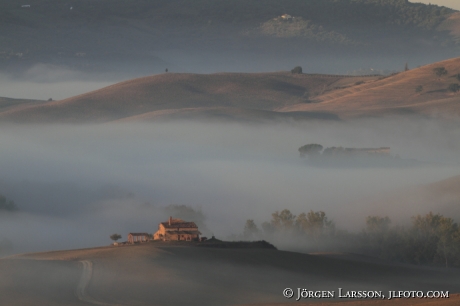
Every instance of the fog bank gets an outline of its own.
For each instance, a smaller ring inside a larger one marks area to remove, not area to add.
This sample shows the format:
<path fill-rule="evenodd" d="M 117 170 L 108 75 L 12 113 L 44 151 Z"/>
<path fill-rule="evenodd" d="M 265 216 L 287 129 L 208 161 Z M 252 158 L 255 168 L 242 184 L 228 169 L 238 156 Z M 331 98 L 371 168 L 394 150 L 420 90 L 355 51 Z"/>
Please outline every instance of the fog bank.
<path fill-rule="evenodd" d="M 110 234 L 119 233 L 125 240 L 128 232 L 155 232 L 159 223 L 168 217 L 163 208 L 170 204 L 187 205 L 201 210 L 207 217 L 206 224 L 212 234 L 224 238 L 233 233 L 241 233 L 246 219 L 254 219 L 258 223 L 269 220 L 274 211 L 288 208 L 295 214 L 311 210 L 322 210 L 341 228 L 357 230 L 364 226 L 365 217 L 371 214 L 387 215 L 403 223 L 413 215 L 426 213 L 430 210 L 446 214 L 459 221 L 459 216 L 441 203 L 406 202 L 387 205 L 378 199 L 420 184 L 427 184 L 460 174 L 460 125 L 458 121 L 445 122 L 423 119 L 384 118 L 380 119 L 356 120 L 352 122 L 319 122 L 264 124 L 256 125 L 185 122 L 112 124 L 77 126 L 64 125 L 36 126 L 3 125 L 0 134 L 0 169 L 0 192 L 19 206 L 20 212 L 0 212 L 1 236 L 13 242 L 15 252 L 86 247 L 110 244 Z M 297 149 L 306 143 L 319 143 L 324 146 L 363 147 L 390 146 L 392 154 L 404 159 L 415 159 L 424 162 L 412 167 L 312 167 L 299 157 Z"/>

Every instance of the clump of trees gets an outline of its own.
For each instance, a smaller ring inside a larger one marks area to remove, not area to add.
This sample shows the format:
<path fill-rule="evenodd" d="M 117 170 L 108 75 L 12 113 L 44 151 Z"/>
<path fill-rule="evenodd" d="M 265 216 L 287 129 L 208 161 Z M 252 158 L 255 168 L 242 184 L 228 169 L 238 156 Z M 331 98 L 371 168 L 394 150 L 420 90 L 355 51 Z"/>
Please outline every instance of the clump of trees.
<path fill-rule="evenodd" d="M 316 212 L 312 210 L 306 213 L 301 213 L 297 215 L 292 214 L 290 210 L 285 209 L 283 210 L 272 213 L 272 220 L 261 223 L 261 229 L 255 224 L 254 220 L 250 219 L 246 221 L 243 234 L 243 239 L 258 239 L 262 238 L 268 240 L 282 240 L 287 237 L 288 238 L 300 239 L 307 238 L 309 247 L 319 251 L 324 238 L 329 237 L 334 237 L 338 232 L 335 227 L 335 224 L 327 218 L 325 212 L 321 211 Z"/>
<path fill-rule="evenodd" d="M 335 44 L 354 44 L 356 43 L 345 34 L 329 29 L 311 20 L 300 17 L 294 17 L 287 19 L 280 17 L 278 17 L 262 23 L 257 29 L 252 31 L 256 35 L 263 35 L 284 38 L 299 38 L 311 40 L 324 43 Z"/>
<path fill-rule="evenodd" d="M 114 235 L 113 233 L 110 237 L 110 239 L 116 242 L 118 240 L 122 238 L 122 236 L 116 233 Z"/>
<path fill-rule="evenodd" d="M 14 202 L 15 201 L 9 200 L 5 197 L 6 196 L 0 195 L 0 212 L 3 211 L 10 211 L 8 212 L 17 211 L 18 209 L 18 208 Z"/>
<path fill-rule="evenodd" d="M 431 212 L 425 215 L 419 215 L 412 217 L 412 224 L 408 227 L 389 227 L 389 219 L 384 221 L 379 217 L 375 217 L 372 220 L 368 218 L 366 225 L 366 229 L 363 231 L 361 243 L 364 248 L 367 252 L 385 259 L 394 260 L 416 264 L 429 264 L 451 266 L 460 266 L 460 231 L 458 226 L 453 219 L 445 217 L 439 214 L 434 214 Z M 380 222 L 382 226 L 375 226 Z"/>
<path fill-rule="evenodd" d="M 352 233 L 343 230 L 337 229 L 333 221 L 328 219 L 325 212 L 311 210 L 306 213 L 301 213 L 296 216 L 287 209 L 273 213 L 270 221 L 263 222 L 260 230 L 252 218 L 246 221 L 243 235 L 244 239 L 264 239 L 281 245 L 285 241 L 291 241 L 290 249 L 301 249 L 309 251 L 345 251 L 375 256 L 383 259 L 421 265 L 442 265 L 446 267 L 460 267 L 460 227 L 453 219 L 431 212 L 425 215 L 417 215 L 412 218 L 409 226 L 392 225 L 390 218 L 386 216 L 367 216 L 365 226 L 360 232 Z"/>
<path fill-rule="evenodd" d="M 320 155 L 323 149 L 323 146 L 319 144 L 308 144 L 303 146 L 298 149 L 299 152 L 301 157 L 312 157 Z"/>
<path fill-rule="evenodd" d="M 297 66 L 295 67 L 291 70 L 292 75 L 293 74 L 300 74 L 304 73 L 302 72 L 302 68 L 301 66 Z"/>
<path fill-rule="evenodd" d="M 437 67 L 432 70 L 435 72 L 436 76 L 441 77 L 445 75 L 447 75 L 448 72 L 445 67 Z"/>
<path fill-rule="evenodd" d="M 243 233 L 244 238 L 247 239 L 253 239 L 259 235 L 259 230 L 253 219 L 248 219 L 246 222 Z"/>

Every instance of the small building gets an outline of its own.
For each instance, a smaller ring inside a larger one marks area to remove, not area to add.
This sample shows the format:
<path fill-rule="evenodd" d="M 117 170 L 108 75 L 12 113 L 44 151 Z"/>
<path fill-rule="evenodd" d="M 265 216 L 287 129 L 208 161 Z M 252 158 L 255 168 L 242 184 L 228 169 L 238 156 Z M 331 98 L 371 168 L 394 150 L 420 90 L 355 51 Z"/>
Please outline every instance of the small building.
<path fill-rule="evenodd" d="M 289 20 L 293 18 L 291 15 L 287 14 L 284 14 L 280 16 L 282 19 Z"/>
<path fill-rule="evenodd" d="M 132 244 L 146 242 L 150 240 L 150 235 L 147 233 L 129 233 L 128 236 L 128 243 Z"/>
<path fill-rule="evenodd" d="M 159 223 L 158 231 L 154 234 L 154 240 L 173 241 L 196 241 L 200 240 L 201 233 L 199 232 L 198 227 L 194 222 L 188 222 L 181 219 L 173 219 L 171 216 L 168 221 Z"/>

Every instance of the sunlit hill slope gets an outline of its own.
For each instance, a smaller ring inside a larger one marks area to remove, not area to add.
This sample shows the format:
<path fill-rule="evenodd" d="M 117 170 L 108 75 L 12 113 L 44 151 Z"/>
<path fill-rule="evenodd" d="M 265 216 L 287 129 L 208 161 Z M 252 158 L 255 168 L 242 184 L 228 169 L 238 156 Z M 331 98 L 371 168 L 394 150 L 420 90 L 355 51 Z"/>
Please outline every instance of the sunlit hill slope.
<path fill-rule="evenodd" d="M 289 72 L 267 73 L 174 74 L 168 73 L 135 79 L 116 84 L 102 89 L 59 101 L 52 101 L 35 105 L 30 103 L 2 109 L 0 115 L 1 121 L 30 122 L 105 122 L 119 120 L 153 120 L 161 118 L 201 118 L 257 120 L 282 118 L 309 119 L 313 118 L 328 119 L 344 119 L 353 117 L 416 114 L 426 116 L 458 116 L 460 112 L 460 57 L 403 72 L 387 77 L 372 76 L 356 77 L 328 75 L 294 74 Z M 441 69 L 442 73 L 436 73 Z"/>
<path fill-rule="evenodd" d="M 353 84 L 358 81 L 374 78 L 353 77 L 297 75 L 285 72 L 279 73 L 243 74 L 238 73 L 204 74 L 177 74 L 169 73 L 140 78 L 113 85 L 96 91 L 59 101 L 54 101 L 41 105 L 18 109 L 10 109 L 0 114 L 1 119 L 26 122 L 103 122 L 124 119 L 151 119 L 161 117 L 194 116 L 205 115 L 237 118 L 241 117 L 250 119 L 279 117 L 287 115 L 276 112 L 277 109 L 292 105 L 308 103 L 309 99 L 334 86 L 338 83 Z M 336 118 L 330 114 L 311 114 L 302 111 L 299 116 L 316 116 L 330 118 Z"/>
<path fill-rule="evenodd" d="M 460 94 L 449 89 L 450 84 L 460 84 L 458 76 L 460 72 L 460 58 L 455 58 L 403 72 L 377 81 L 364 83 L 360 85 L 332 91 L 318 96 L 312 104 L 301 104 L 283 107 L 280 111 L 332 111 L 343 117 L 350 117 L 370 115 L 399 114 L 419 114 L 428 115 L 443 114 L 460 115 Z M 436 74 L 436 69 L 445 67 L 445 73 L 441 75 Z"/>

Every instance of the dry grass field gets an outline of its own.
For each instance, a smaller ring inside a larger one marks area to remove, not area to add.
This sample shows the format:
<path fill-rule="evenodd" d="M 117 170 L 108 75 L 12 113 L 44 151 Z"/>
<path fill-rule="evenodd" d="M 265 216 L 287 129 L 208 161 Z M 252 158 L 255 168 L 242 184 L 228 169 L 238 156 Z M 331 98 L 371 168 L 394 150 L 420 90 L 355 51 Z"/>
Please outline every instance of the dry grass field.
<path fill-rule="evenodd" d="M 329 300 L 288 300 L 282 297 L 283 288 L 305 288 L 309 290 L 331 290 L 338 293 L 338 287 L 347 290 L 382 290 L 385 295 L 390 290 L 447 290 L 453 293 L 460 291 L 460 275 L 458 271 L 392 264 L 385 262 L 369 262 L 344 259 L 340 256 L 330 257 L 264 249 L 225 249 L 175 245 L 154 242 L 141 245 L 51 252 L 21 255 L 0 260 L 0 293 L 3 305 L 209 305 L 288 305 L 314 302 L 320 305 L 409 305 L 432 305 L 433 300 L 364 300 L 359 301 L 339 300 L 331 304 Z M 438 300 L 436 305 L 452 305 L 460 300 L 457 295 L 448 299 Z"/>
<path fill-rule="evenodd" d="M 214 110 L 218 107 L 222 109 L 228 108 L 240 113 L 243 109 L 269 111 L 276 108 L 298 103 L 307 91 L 326 86 L 334 82 L 335 78 L 313 79 L 302 76 L 293 76 L 287 73 L 263 74 L 219 74 L 209 75 L 187 74 L 175 74 L 169 73 L 131 80 L 117 84 L 92 92 L 60 101 L 56 101 L 43 106 L 32 107 L 26 110 L 12 110 L 2 113 L 2 117 L 22 121 L 40 121 L 45 120 L 70 122 L 75 121 L 80 122 L 91 121 L 102 122 L 138 116 L 142 116 L 146 119 L 183 112 L 190 112 Z"/>
<path fill-rule="evenodd" d="M 174 118 L 204 116 L 206 117 L 248 119 L 270 119 L 290 117 L 299 118 L 318 118 L 335 119 L 336 116 L 327 112 L 306 112 L 280 113 L 275 110 L 290 106 L 308 103 L 317 96 L 328 90 L 333 90 L 338 87 L 352 86 L 358 82 L 375 80 L 377 77 L 351 77 L 316 75 L 300 75 L 281 72 L 277 73 L 225 73 L 205 75 L 197 74 L 177 74 L 169 73 L 136 79 L 120 83 L 75 97 L 26 108 L 8 109 L 0 112 L 0 119 L 21 122 L 104 122 L 118 120 L 149 120 L 163 117 Z"/>
<path fill-rule="evenodd" d="M 334 112 L 343 118 L 365 116 L 375 116 L 389 114 L 399 114 L 444 115 L 448 114 L 456 116 L 460 115 L 460 94 L 448 90 L 449 85 L 454 83 L 460 84 L 457 76 L 460 72 L 460 57 L 406 71 L 374 82 L 369 82 L 356 86 L 328 92 L 314 98 L 319 103 L 291 105 L 280 109 L 280 111 L 315 111 Z M 442 76 L 437 76 L 433 69 L 444 66 L 448 73 Z M 422 91 L 416 92 L 417 86 L 422 86 Z"/>

